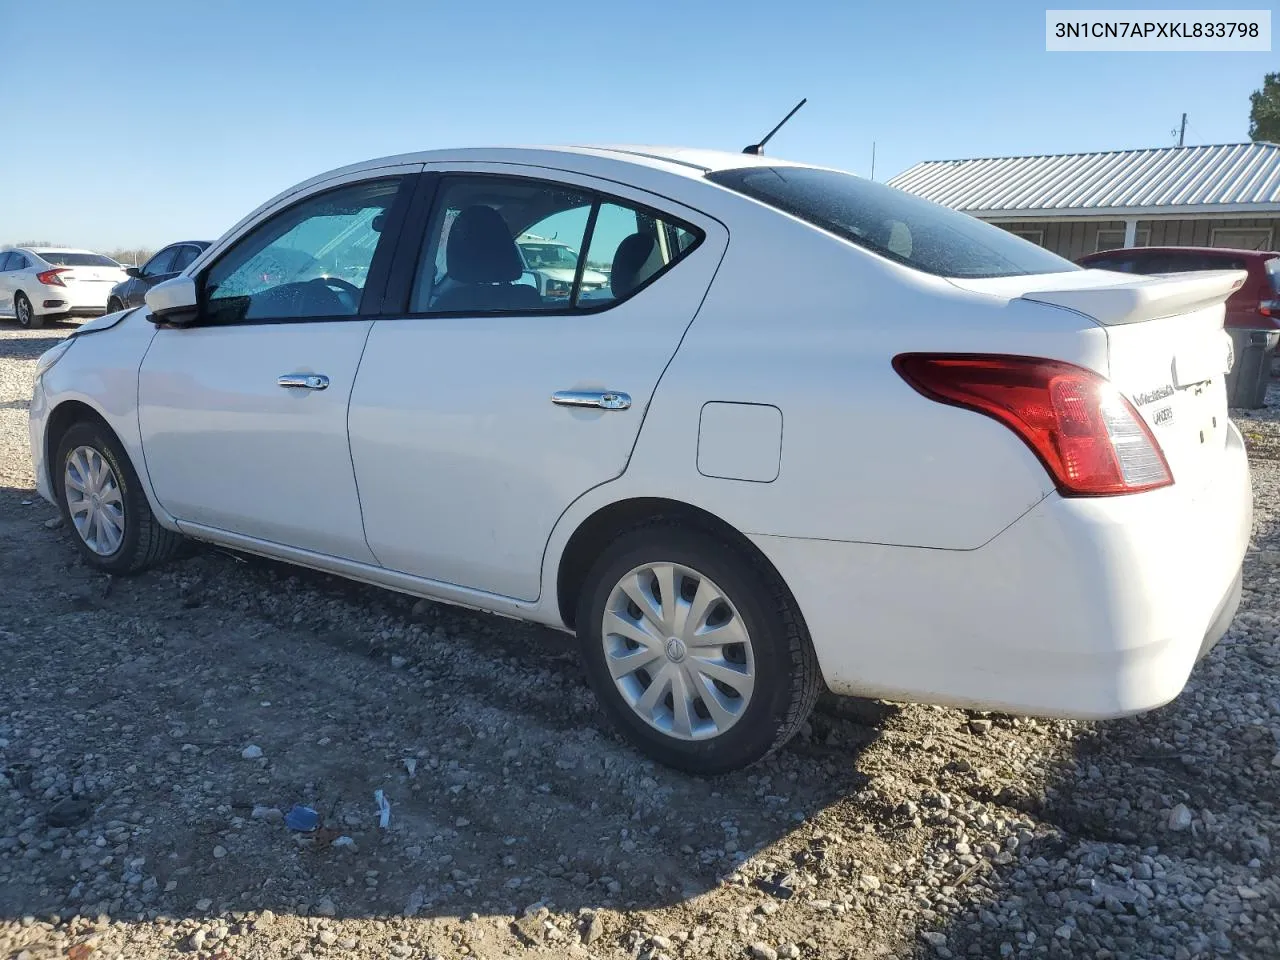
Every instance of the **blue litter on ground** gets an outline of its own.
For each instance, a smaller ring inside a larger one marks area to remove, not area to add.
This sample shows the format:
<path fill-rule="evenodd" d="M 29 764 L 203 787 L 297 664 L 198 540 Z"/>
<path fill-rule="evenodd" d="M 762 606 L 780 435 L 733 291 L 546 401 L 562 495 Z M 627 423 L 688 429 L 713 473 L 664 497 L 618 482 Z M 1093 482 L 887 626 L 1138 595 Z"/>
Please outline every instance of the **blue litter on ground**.
<path fill-rule="evenodd" d="M 319 814 L 315 809 L 301 805 L 294 805 L 285 817 L 285 823 L 290 829 L 300 832 L 311 832 L 317 829 L 319 822 Z"/>

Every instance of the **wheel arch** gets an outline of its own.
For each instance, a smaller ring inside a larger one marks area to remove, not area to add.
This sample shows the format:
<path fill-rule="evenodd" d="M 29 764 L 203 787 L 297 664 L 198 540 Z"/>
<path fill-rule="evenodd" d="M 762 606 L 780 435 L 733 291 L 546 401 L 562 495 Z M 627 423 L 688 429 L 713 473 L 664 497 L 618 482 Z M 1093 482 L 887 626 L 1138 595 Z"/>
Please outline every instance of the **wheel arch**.
<path fill-rule="evenodd" d="M 555 579 L 557 609 L 562 622 L 570 629 L 574 629 L 578 603 L 591 565 L 609 542 L 626 531 L 659 521 L 683 523 L 726 541 L 748 559 L 771 574 L 786 590 L 796 615 L 803 616 L 792 592 L 778 569 L 750 539 L 725 520 L 705 509 L 679 500 L 659 497 L 633 497 L 615 501 L 600 507 L 580 522 L 568 539 L 560 555 Z"/>
<path fill-rule="evenodd" d="M 46 419 L 44 442 L 45 462 L 48 466 L 48 480 L 55 495 L 60 494 L 61 469 L 54 469 L 58 447 L 62 438 L 73 425 L 79 422 L 89 421 L 99 425 L 108 431 L 124 450 L 128 449 L 122 439 L 109 422 L 99 411 L 89 404 L 77 399 L 66 399 L 53 408 Z"/>

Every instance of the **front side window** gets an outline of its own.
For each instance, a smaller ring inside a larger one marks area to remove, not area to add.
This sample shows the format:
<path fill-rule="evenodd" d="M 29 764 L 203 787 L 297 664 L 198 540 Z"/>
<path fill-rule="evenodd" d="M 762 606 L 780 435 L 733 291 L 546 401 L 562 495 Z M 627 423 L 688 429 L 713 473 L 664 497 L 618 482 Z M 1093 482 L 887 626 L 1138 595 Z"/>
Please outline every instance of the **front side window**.
<path fill-rule="evenodd" d="M 441 188 L 410 306 L 413 313 L 515 313 L 601 309 L 628 297 L 695 248 L 702 235 L 695 228 L 636 205 L 563 184 L 515 178 L 476 175 L 447 178 Z"/>
<path fill-rule="evenodd" d="M 312 196 L 270 218 L 235 243 L 206 273 L 202 288 L 203 312 L 208 322 L 225 323 L 270 319 L 292 319 L 350 317 L 358 313 L 368 272 L 382 237 L 382 227 L 401 184 L 400 177 L 356 184 Z"/>
<path fill-rule="evenodd" d="M 171 269 L 175 273 L 182 271 L 194 261 L 200 252 L 199 248 L 189 245 L 182 245 L 177 251 Z"/>
<path fill-rule="evenodd" d="M 145 277 L 155 277 L 164 275 L 171 272 L 177 248 L 167 248 L 154 255 L 144 266 L 141 272 Z"/>
<path fill-rule="evenodd" d="M 836 171 L 799 167 L 749 167 L 708 173 L 709 180 L 772 207 L 880 255 L 926 273 L 957 278 L 997 277 L 1075 271 L 1079 266 L 1005 230 L 959 212 L 872 181 Z"/>

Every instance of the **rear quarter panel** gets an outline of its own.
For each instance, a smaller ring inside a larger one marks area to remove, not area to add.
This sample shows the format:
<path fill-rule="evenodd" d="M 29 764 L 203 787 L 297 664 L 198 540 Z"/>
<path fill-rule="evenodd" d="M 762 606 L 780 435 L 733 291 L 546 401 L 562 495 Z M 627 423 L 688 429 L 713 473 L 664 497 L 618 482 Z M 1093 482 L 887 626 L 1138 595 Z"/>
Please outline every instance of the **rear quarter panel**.
<path fill-rule="evenodd" d="M 1053 491 L 1053 484 L 1036 457 L 1011 431 L 991 419 L 925 399 L 897 376 L 890 361 L 904 351 L 984 351 L 1060 358 L 1105 372 L 1106 336 L 1096 325 L 1067 310 L 962 291 L 947 282 L 900 266 L 749 201 L 730 218 L 730 247 L 707 297 L 655 393 L 625 475 L 589 493 L 571 507 L 554 533 L 545 574 L 554 575 L 554 558 L 578 523 L 607 503 L 632 497 L 667 497 L 706 509 L 744 533 L 966 550 L 981 546 Z M 703 476 L 697 469 L 699 410 L 711 400 L 774 405 L 783 413 L 780 469 L 772 483 Z"/>

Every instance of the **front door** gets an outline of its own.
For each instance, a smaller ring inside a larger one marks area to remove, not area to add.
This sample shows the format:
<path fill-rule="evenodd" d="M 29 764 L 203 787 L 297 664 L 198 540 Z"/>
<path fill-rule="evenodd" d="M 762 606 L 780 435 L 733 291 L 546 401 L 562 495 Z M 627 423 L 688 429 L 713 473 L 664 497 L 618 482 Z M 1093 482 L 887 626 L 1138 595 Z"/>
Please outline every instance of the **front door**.
<path fill-rule="evenodd" d="M 548 182 L 543 171 L 525 178 L 477 173 L 444 175 L 426 226 L 421 258 L 404 315 L 374 322 L 351 399 L 349 429 L 368 542 L 380 562 L 390 569 L 522 600 L 537 599 L 543 552 L 555 522 L 576 497 L 624 471 L 651 394 L 708 288 L 728 238 L 719 223 L 663 199 L 570 175 Z"/>
<path fill-rule="evenodd" d="M 388 256 L 393 242 L 383 242 L 382 225 L 406 178 L 385 176 L 324 190 L 270 215 L 233 242 L 196 279 L 202 302 L 200 321 L 189 328 L 159 328 L 141 365 L 139 385 L 139 418 L 146 465 L 159 503 L 179 521 L 351 560 L 374 562 L 364 537 L 346 430 L 347 403 L 371 322 L 361 304 L 365 281 L 376 258 Z"/>

